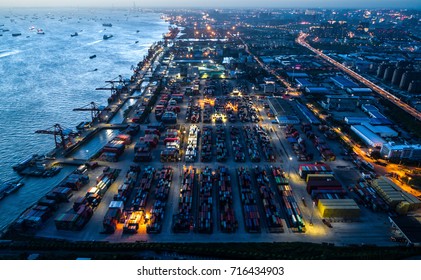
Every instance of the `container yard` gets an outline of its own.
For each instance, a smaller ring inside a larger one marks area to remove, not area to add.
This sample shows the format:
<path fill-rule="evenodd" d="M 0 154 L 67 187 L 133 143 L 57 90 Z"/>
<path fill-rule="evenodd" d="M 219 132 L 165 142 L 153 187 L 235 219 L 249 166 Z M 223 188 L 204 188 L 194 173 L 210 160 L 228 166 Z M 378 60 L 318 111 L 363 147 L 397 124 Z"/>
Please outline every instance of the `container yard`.
<path fill-rule="evenodd" d="M 335 219 L 356 219 L 362 222 L 348 225 L 352 229 L 347 240 L 354 240 L 356 231 L 366 231 L 368 217 L 390 211 L 404 213 L 421 207 L 416 198 L 396 193 L 382 181 L 355 181 L 351 184 L 343 183 L 340 177 L 335 175 L 339 168 L 350 170 L 352 166 L 336 156 L 339 151 L 332 128 L 323 124 L 319 126 L 319 121 L 305 105 L 286 100 L 276 101 L 297 110 L 295 114 L 304 114 L 307 123 L 283 124 L 276 122 L 265 95 L 247 94 L 247 85 L 240 91 L 237 79 L 182 79 L 148 71 L 157 80 L 148 84 L 145 90 L 127 107 L 121 124 L 101 123 L 104 129 L 111 125 L 115 133 L 104 142 L 96 154 L 88 159 L 102 167 L 95 170 L 88 164 L 76 170 L 61 182 L 47 191 L 37 204 L 27 209 L 14 224 L 16 231 L 48 237 L 116 242 L 213 242 L 244 242 L 317 241 L 328 242 L 337 235 L 342 237 L 347 230 L 335 230 Z M 130 94 L 122 89 L 112 93 L 109 102 L 114 106 Z M 374 223 L 377 228 L 376 239 L 388 232 L 388 226 L 378 219 Z M 79 159 L 67 157 L 56 161 L 71 164 L 79 163 Z M 334 224 L 329 229 L 322 222 L 327 219 Z M 167 52 L 168 64 L 172 62 L 173 53 Z M 375 211 L 362 210 L 358 205 L 365 206 Z M 93 129 L 87 125 L 84 130 Z"/>

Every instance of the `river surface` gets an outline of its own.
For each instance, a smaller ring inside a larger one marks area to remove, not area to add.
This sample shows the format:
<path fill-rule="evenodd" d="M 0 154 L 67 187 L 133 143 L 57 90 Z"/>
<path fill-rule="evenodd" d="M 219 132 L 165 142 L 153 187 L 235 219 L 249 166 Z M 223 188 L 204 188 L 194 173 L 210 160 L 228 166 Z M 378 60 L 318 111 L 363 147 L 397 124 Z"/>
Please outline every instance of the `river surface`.
<path fill-rule="evenodd" d="M 45 154 L 54 148 L 53 135 L 34 134 L 35 130 L 47 129 L 58 123 L 64 127 L 75 130 L 75 126 L 82 121 L 90 121 L 90 112 L 74 112 L 74 108 L 82 107 L 93 101 L 101 105 L 106 105 L 110 92 L 94 89 L 107 86 L 105 81 L 117 79 L 119 75 L 128 79 L 132 74 L 132 66 L 142 60 L 148 49 L 155 42 L 161 40 L 163 33 L 167 32 L 169 26 L 160 18 L 160 14 L 137 10 L 115 9 L 0 9 L 0 66 L 0 181 L 18 177 L 12 169 L 13 165 L 36 153 Z M 0 229 L 6 226 L 24 210 L 45 194 L 74 169 L 69 167 L 63 169 L 57 176 L 49 179 L 30 178 L 24 180 L 25 186 L 17 192 L 0 201 Z M 87 158 L 101 148 L 102 143 L 113 137 L 114 131 L 104 130 L 94 140 L 87 143 L 74 157 L 79 158 Z M 119 114 L 111 122 L 118 123 L 123 120 L 123 115 Z M 104 41 L 103 34 L 114 36 Z M 38 34 L 36 29 L 42 29 L 45 34 Z M 103 23 L 112 23 L 111 27 L 103 26 Z M 11 35 L 15 33 L 21 33 L 20 37 Z M 78 36 L 69 36 L 77 32 Z"/>

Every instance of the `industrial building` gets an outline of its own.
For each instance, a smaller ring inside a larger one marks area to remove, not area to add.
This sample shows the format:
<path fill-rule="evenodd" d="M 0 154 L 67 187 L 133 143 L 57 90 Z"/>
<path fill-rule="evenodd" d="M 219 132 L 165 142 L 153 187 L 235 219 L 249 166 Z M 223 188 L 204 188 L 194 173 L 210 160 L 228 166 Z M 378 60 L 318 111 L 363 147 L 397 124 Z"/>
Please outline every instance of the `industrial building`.
<path fill-rule="evenodd" d="M 397 137 L 398 136 L 398 132 L 387 126 L 381 126 L 383 125 L 377 126 L 373 126 L 372 124 L 368 123 L 363 123 L 361 124 L 374 133 L 380 136 L 380 137 L 389 138 Z"/>
<path fill-rule="evenodd" d="M 355 96 L 341 95 L 327 95 L 325 100 L 321 102 L 321 106 L 325 109 L 329 110 L 346 111 L 355 111 L 358 105 L 359 97 Z"/>
<path fill-rule="evenodd" d="M 306 93 L 313 94 L 328 94 L 329 92 L 329 90 L 327 88 L 323 87 L 306 87 L 305 90 Z"/>
<path fill-rule="evenodd" d="M 398 216 L 396 217 L 389 217 L 390 222 L 392 223 L 392 227 L 398 230 L 401 234 L 407 241 L 408 245 L 421 246 L 421 216 Z"/>
<path fill-rule="evenodd" d="M 314 87 L 314 84 L 307 79 L 305 78 L 295 78 L 295 80 L 298 86 L 302 88 L 309 87 Z"/>
<path fill-rule="evenodd" d="M 372 147 L 383 147 L 381 146 L 387 142 L 382 138 L 364 126 L 362 125 L 352 125 L 350 129 L 358 135 L 366 144 Z"/>
<path fill-rule="evenodd" d="M 360 217 L 360 209 L 356 202 L 352 199 L 320 199 L 317 206 L 323 218 L 348 218 L 355 219 Z"/>
<path fill-rule="evenodd" d="M 369 88 L 349 88 L 348 87 L 347 92 L 354 95 L 367 94 L 372 93 L 372 90 Z"/>
<path fill-rule="evenodd" d="M 392 160 L 394 159 L 401 160 L 401 159 L 415 161 L 421 161 L 421 145 L 419 144 L 407 145 L 396 145 L 392 142 L 390 142 L 383 145 L 381 150 L 381 154 L 385 157 Z"/>
<path fill-rule="evenodd" d="M 349 117 L 344 117 L 344 121 L 346 124 L 353 125 L 359 125 L 363 123 L 370 123 L 371 119 L 372 118 L 366 117 L 353 117 L 347 116 Z"/>
<path fill-rule="evenodd" d="M 358 84 L 357 84 L 350 80 L 342 76 L 334 76 L 336 77 L 331 77 L 330 80 L 334 82 L 335 85 L 343 89 L 348 88 L 355 88 L 359 87 Z"/>
<path fill-rule="evenodd" d="M 289 78 L 307 78 L 309 77 L 308 74 L 300 72 L 288 72 L 286 73 Z"/>
<path fill-rule="evenodd" d="M 276 116 L 276 121 L 277 119 L 278 124 L 283 125 L 294 124 L 298 124 L 300 123 L 300 119 L 296 116 Z"/>

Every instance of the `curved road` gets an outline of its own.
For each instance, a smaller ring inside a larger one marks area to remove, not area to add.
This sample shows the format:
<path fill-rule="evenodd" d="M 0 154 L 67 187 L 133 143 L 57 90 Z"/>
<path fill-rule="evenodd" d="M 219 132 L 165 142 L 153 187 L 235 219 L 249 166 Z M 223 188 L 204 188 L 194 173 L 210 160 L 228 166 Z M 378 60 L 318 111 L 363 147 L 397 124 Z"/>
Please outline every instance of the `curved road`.
<path fill-rule="evenodd" d="M 297 38 L 296 42 L 302 46 L 305 47 L 318 55 L 324 59 L 337 67 L 352 77 L 356 79 L 383 97 L 390 101 L 404 110 L 415 118 L 419 121 L 421 121 L 421 113 L 414 108 L 403 102 L 395 96 L 362 76 L 326 55 L 323 52 L 316 49 L 309 45 L 305 40 L 309 34 L 301 33 Z"/>

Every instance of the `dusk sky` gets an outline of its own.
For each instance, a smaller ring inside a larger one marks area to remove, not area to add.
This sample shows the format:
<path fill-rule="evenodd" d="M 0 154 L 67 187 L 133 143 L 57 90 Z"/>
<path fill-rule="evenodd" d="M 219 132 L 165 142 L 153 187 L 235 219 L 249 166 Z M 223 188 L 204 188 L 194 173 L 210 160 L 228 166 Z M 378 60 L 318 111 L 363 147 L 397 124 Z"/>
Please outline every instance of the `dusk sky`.
<path fill-rule="evenodd" d="M 399 1 L 393 0 L 358 0 L 348 1 L 326 0 L 298 0 L 294 1 L 288 0 L 262 0 L 258 1 L 246 0 L 218 0 L 208 1 L 186 0 L 156 0 L 154 1 L 140 0 L 63 0 L 59 1 L 55 0 L 16 0 L 12 1 L 0 1 L 0 7 L 89 7 L 122 7 L 133 6 L 134 2 L 137 7 L 212 7 L 216 8 L 231 7 L 273 7 L 286 8 L 295 7 L 312 8 L 323 7 L 346 8 L 412 8 L 421 9 L 421 0 L 403 0 Z"/>

